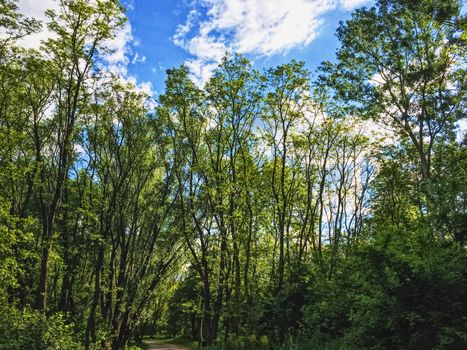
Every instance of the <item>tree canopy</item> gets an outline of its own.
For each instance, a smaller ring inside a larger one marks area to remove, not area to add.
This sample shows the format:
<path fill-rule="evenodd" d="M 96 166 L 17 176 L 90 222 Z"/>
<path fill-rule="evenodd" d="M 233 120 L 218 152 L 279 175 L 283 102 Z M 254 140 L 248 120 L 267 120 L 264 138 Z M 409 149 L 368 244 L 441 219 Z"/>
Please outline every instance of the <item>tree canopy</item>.
<path fill-rule="evenodd" d="M 20 40 L 45 25 L 20 13 L 15 0 L 0 0 L 0 349 L 125 349 L 145 336 L 184 337 L 207 349 L 464 349 L 467 345 L 467 252 L 467 138 L 458 129 L 467 114 L 466 45 L 466 18 L 461 12 L 463 3 L 456 0 L 377 0 L 374 6 L 359 8 L 336 30 L 340 45 L 333 62 L 323 62 L 314 76 L 297 60 L 259 71 L 242 54 L 226 54 L 204 86 L 195 85 L 185 65 L 166 70 L 165 89 L 153 107 L 148 96 L 120 75 L 110 72 L 103 63 L 110 50 L 108 43 L 126 23 L 125 10 L 118 0 L 60 0 L 58 11 L 47 11 L 47 27 L 55 34 L 36 49 L 23 49 Z"/>

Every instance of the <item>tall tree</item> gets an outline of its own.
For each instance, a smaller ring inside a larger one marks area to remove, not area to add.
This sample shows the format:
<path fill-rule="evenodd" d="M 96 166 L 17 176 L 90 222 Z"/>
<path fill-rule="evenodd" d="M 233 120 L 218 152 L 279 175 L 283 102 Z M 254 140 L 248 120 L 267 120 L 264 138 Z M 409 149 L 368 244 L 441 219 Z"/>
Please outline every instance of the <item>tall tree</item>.
<path fill-rule="evenodd" d="M 122 26 L 124 19 L 122 8 L 118 1 L 112 0 L 94 3 L 82 1 L 61 0 L 59 12 L 50 11 L 46 12 L 50 18 L 49 29 L 55 33 L 58 37 L 48 40 L 44 45 L 44 50 L 50 57 L 53 63 L 55 79 L 52 100 L 52 116 L 46 121 L 50 126 L 49 133 L 54 137 L 48 145 L 38 139 L 36 151 L 36 161 L 40 166 L 41 179 L 39 184 L 38 199 L 40 206 L 40 215 L 42 224 L 41 245 L 41 264 L 37 296 L 37 308 L 45 311 L 47 307 L 47 288 L 50 250 L 54 233 L 54 224 L 58 208 L 63 198 L 65 184 L 69 175 L 69 169 L 74 157 L 74 145 L 77 135 L 77 126 L 83 107 L 88 101 L 89 94 L 86 90 L 86 86 L 95 68 L 95 63 L 98 56 L 105 48 L 105 40 L 114 37 L 116 30 Z"/>
<path fill-rule="evenodd" d="M 465 20 L 460 15 L 462 3 L 456 0 L 445 1 L 441 0 L 414 1 L 404 0 L 378 0 L 375 7 L 358 9 L 352 15 L 351 19 L 341 24 L 337 32 L 341 45 L 337 53 L 338 63 L 325 62 L 322 67 L 325 74 L 322 79 L 335 88 L 336 96 L 349 103 L 358 114 L 389 125 L 403 138 L 408 138 L 415 149 L 423 178 L 428 181 L 432 176 L 432 164 L 433 148 L 436 142 L 455 137 L 456 122 L 466 115 L 466 51 Z"/>
<path fill-rule="evenodd" d="M 299 123 L 304 120 L 304 116 L 307 111 L 310 91 L 309 73 L 304 67 L 304 62 L 292 62 L 269 70 L 266 75 L 268 84 L 265 109 L 263 118 L 266 125 L 267 140 L 272 150 L 271 189 L 273 194 L 275 245 L 278 245 L 277 272 L 273 271 L 276 281 L 277 291 L 281 291 L 284 283 L 285 259 L 288 252 L 293 204 L 297 189 L 296 179 L 299 159 L 295 158 L 291 152 L 293 132 Z"/>

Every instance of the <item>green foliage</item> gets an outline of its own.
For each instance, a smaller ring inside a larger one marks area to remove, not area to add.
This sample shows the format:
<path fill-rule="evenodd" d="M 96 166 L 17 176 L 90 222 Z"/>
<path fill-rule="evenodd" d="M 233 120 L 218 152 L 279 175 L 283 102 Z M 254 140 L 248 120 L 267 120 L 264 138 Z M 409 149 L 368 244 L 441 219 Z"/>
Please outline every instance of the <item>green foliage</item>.
<path fill-rule="evenodd" d="M 37 20 L 32 18 L 28 18 L 18 12 L 17 0 L 0 0 L 0 26 L 4 31 L 0 40 L 0 59 L 4 58 L 3 56 L 5 53 L 4 49 L 11 43 L 20 38 L 39 30 L 40 28 L 40 22 Z"/>
<path fill-rule="evenodd" d="M 60 350 L 78 350 L 83 348 L 76 333 L 73 325 L 67 322 L 62 314 L 58 314 L 48 317 L 37 311 L 28 309 L 20 310 L 13 307 L 3 306 L 0 309 L 2 316 L 0 320 L 0 349 L 5 350 L 22 350 L 26 349 L 43 350 L 49 350 L 53 349 Z"/>
<path fill-rule="evenodd" d="M 304 62 L 293 61 L 258 73 L 244 56 L 226 54 L 203 88 L 195 85 L 186 66 L 167 70 L 166 89 L 153 111 L 148 96 L 106 69 L 103 57 L 110 52 L 108 45 L 125 23 L 124 10 L 118 0 L 59 0 L 57 11 L 47 11 L 47 27 L 56 34 L 36 50 L 21 49 L 18 39 L 37 30 L 39 23 L 20 14 L 15 0 L 0 0 L 0 301 L 0 349 L 122 349 L 150 333 L 181 335 L 197 340 L 205 349 L 464 349 L 467 344 L 467 272 L 466 240 L 467 138 L 459 140 L 456 125 L 466 114 L 466 18 L 460 14 L 460 0 L 377 0 L 374 7 L 357 9 L 336 33 L 341 43 L 335 63 L 324 62 L 317 80 L 313 82 Z M 376 122 L 396 131 L 387 146 L 368 133 Z"/>
<path fill-rule="evenodd" d="M 0 307 L 10 300 L 18 299 L 25 303 L 29 291 L 22 286 L 26 280 L 30 279 L 30 275 L 34 273 L 34 266 L 38 259 L 38 255 L 34 248 L 33 230 L 35 226 L 32 219 L 19 218 L 10 214 L 7 203 L 0 197 Z"/>
<path fill-rule="evenodd" d="M 374 349 L 396 348 L 415 349 L 420 348 L 461 349 L 467 341 L 466 320 L 462 310 L 466 308 L 466 293 L 467 275 L 464 267 L 467 262 L 467 255 L 464 249 L 450 243 L 439 243 L 432 241 L 426 232 L 408 232 L 389 229 L 380 231 L 376 241 L 363 243 L 357 246 L 340 273 L 333 279 L 315 287 L 314 293 L 316 300 L 305 308 L 305 317 L 306 329 L 313 330 L 314 335 L 320 334 L 326 339 L 341 338 L 345 344 Z"/>
<path fill-rule="evenodd" d="M 197 295 L 199 292 L 199 280 L 192 274 L 183 280 L 183 282 L 180 286 L 176 285 L 175 290 L 171 296 L 168 305 L 166 326 L 164 325 L 169 336 L 175 336 L 179 335 L 191 338 L 196 338 L 196 318 L 200 311 L 196 300 L 193 300 L 193 295 Z"/>
<path fill-rule="evenodd" d="M 349 112 L 364 118 L 370 118 L 385 125 L 391 125 L 403 139 L 408 140 L 416 152 L 420 169 L 425 179 L 429 179 L 432 175 L 431 159 L 434 143 L 454 138 L 455 123 L 465 116 L 466 91 L 465 86 L 465 38 L 460 1 L 428 0 L 413 2 L 402 0 L 379 0 L 375 7 L 358 9 L 352 14 L 352 18 L 341 25 L 336 33 L 342 44 L 337 53 L 338 62 L 334 64 L 327 62 L 322 65 L 321 84 L 332 91 L 333 96 L 347 107 Z"/>

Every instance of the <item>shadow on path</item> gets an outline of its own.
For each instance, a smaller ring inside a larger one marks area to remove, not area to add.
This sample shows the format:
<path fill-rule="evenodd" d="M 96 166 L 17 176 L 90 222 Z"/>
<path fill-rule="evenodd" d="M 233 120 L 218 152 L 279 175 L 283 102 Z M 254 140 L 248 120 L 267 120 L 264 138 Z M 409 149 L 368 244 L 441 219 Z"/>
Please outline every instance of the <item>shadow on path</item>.
<path fill-rule="evenodd" d="M 175 344 L 167 343 L 163 341 L 159 340 L 147 340 L 143 342 L 146 346 L 146 349 L 151 350 L 190 350 L 187 346 L 179 344 Z"/>

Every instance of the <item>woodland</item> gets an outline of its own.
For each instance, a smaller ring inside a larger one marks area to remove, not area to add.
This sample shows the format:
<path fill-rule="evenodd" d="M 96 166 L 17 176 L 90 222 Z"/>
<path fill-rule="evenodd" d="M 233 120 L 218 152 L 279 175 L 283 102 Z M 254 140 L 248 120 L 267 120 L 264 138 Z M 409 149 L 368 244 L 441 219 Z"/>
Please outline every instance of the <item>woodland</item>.
<path fill-rule="evenodd" d="M 354 10 L 349 20 L 341 22 L 336 34 L 340 42 L 334 60 L 323 62 L 315 72 L 308 71 L 304 62 L 294 61 L 259 71 L 243 55 L 227 53 L 204 87 L 194 83 L 186 65 L 166 70 L 165 91 L 155 100 L 106 67 L 103 59 L 110 50 L 106 44 L 126 22 L 125 10 L 118 0 L 59 0 L 60 10 L 47 12 L 46 24 L 21 14 L 16 0 L 0 0 L 0 350 L 138 349 L 147 336 L 176 337 L 192 342 L 192 349 L 467 349 L 467 135 L 462 131 L 467 111 L 466 19 L 461 0 L 378 0 L 372 5 Z M 24 49 L 20 40 L 46 26 L 54 34 L 37 49 Z"/>

